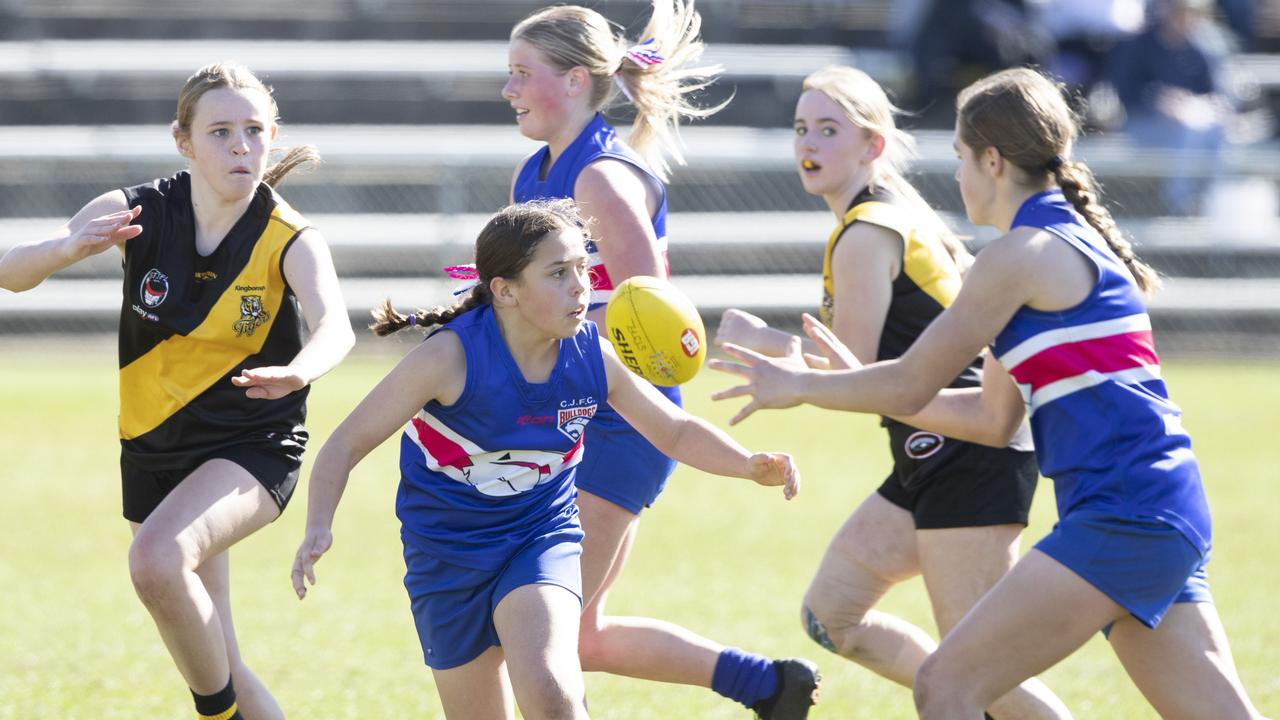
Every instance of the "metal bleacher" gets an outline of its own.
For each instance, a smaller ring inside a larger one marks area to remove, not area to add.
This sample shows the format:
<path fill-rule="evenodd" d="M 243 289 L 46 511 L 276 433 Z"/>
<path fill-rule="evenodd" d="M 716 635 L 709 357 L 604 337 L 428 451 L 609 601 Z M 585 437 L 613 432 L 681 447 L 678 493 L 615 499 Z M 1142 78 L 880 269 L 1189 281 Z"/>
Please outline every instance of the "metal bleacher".
<path fill-rule="evenodd" d="M 155 0 L 0 0 L 0 253 L 16 242 L 45 236 L 88 199 L 107 189 L 170 174 L 181 166 L 167 129 L 180 83 L 196 66 L 221 59 L 243 61 L 273 85 L 284 119 L 282 144 L 314 143 L 326 158 L 318 170 L 288 178 L 283 193 L 324 232 L 331 245 L 354 320 L 388 294 L 404 305 L 437 303 L 450 297 L 439 266 L 468 259 L 471 240 L 486 214 L 506 202 L 512 168 L 535 145 L 519 136 L 500 90 L 506 73 L 506 35 L 514 21 L 543 4 L 524 0 L 413 2 L 409 0 L 228 0 L 215 6 Z M 745 307 L 783 323 L 817 304 L 819 255 L 831 221 L 820 202 L 803 193 L 795 176 L 788 126 L 802 76 L 829 63 L 853 64 L 893 87 L 910 72 L 903 59 L 875 40 L 883 28 L 889 2 L 710 0 L 701 4 L 709 47 L 704 60 L 725 66 L 725 77 L 704 99 L 734 98 L 725 111 L 684 131 L 689 165 L 676 170 L 671 186 L 670 256 L 675 282 L 693 298 L 711 323 L 725 306 Z M 1156 199 L 1155 184 L 1172 170 L 1169 159 L 1112 136 L 1090 136 L 1076 150 L 1105 182 L 1118 218 L 1148 260 L 1168 276 L 1167 288 L 1151 305 L 1166 347 L 1189 351 L 1270 352 L 1280 349 L 1280 226 L 1274 215 L 1168 219 Z M 72 267 L 28 294 L 0 294 L 0 333 L 111 329 L 119 306 L 119 259 L 106 254 Z M 980 244 L 991 233 L 966 226 L 955 182 L 949 130 L 916 127 L 921 153 L 914 179 L 925 195 Z M 1274 183 L 1280 176 L 1280 143 L 1272 141 L 1231 148 L 1226 158 L 1225 179 Z M 1236 65 L 1280 98 L 1280 63 L 1273 54 L 1238 57 Z M 636 32 L 648 2 L 613 0 L 593 5 Z"/>

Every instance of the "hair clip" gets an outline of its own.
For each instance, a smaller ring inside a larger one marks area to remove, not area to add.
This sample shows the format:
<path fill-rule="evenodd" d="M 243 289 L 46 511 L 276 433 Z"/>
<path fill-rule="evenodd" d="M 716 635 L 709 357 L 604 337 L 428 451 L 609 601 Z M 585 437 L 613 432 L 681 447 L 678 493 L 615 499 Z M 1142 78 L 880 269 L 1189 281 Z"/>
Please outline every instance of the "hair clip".
<path fill-rule="evenodd" d="M 470 291 L 476 287 L 479 283 L 479 273 L 475 266 L 471 264 L 447 266 L 441 269 L 447 276 L 453 279 L 467 281 L 457 287 L 453 292 L 454 296 L 460 295 Z"/>
<path fill-rule="evenodd" d="M 630 60 L 637 65 L 643 68 L 648 68 L 663 63 L 666 59 L 657 52 L 656 41 L 653 37 L 627 49 L 624 53 L 624 58 Z"/>

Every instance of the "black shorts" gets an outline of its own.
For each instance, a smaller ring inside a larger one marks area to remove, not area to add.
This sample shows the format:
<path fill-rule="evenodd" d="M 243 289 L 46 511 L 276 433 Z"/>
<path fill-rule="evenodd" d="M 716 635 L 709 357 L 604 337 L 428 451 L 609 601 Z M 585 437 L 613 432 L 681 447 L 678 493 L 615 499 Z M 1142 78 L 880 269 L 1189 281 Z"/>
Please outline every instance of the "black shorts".
<path fill-rule="evenodd" d="M 1029 511 L 1039 475 L 1033 452 L 990 447 L 948 438 L 897 423 L 888 426 L 891 449 L 895 464 L 892 472 L 877 491 L 884 498 L 911 513 L 918 529 L 936 529 L 1007 524 L 1027 524 Z"/>
<path fill-rule="evenodd" d="M 226 459 L 246 470 L 267 490 L 282 513 L 290 500 L 297 483 L 301 461 L 301 447 L 296 448 L 243 444 L 213 451 L 191 466 L 177 469 L 148 470 L 138 467 L 121 457 L 123 514 L 126 519 L 141 524 L 172 490 L 203 463 L 213 459 Z"/>

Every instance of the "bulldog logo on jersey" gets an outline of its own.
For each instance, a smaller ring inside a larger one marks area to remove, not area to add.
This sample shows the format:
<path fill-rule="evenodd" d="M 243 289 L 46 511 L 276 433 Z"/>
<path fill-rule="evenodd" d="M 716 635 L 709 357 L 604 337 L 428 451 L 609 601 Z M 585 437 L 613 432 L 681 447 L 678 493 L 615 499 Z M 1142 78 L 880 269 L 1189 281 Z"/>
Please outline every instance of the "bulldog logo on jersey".
<path fill-rule="evenodd" d="M 904 449 L 908 457 L 918 460 L 930 457 L 941 449 L 944 443 L 944 438 L 938 434 L 922 431 L 918 431 L 908 437 L 904 445 Z"/>
<path fill-rule="evenodd" d="M 143 305 L 149 308 L 154 308 L 161 304 L 167 296 L 170 287 L 168 277 L 154 268 L 147 272 L 142 281 L 140 288 L 140 294 Z"/>
<path fill-rule="evenodd" d="M 263 308 L 260 295 L 242 295 L 240 304 L 241 318 L 233 324 L 233 329 L 237 337 L 245 335 L 252 335 L 256 329 L 268 320 L 270 316 Z"/>
<path fill-rule="evenodd" d="M 557 426 L 560 432 L 572 440 L 577 441 L 581 438 L 589 421 L 596 414 L 597 404 L 558 409 Z"/>

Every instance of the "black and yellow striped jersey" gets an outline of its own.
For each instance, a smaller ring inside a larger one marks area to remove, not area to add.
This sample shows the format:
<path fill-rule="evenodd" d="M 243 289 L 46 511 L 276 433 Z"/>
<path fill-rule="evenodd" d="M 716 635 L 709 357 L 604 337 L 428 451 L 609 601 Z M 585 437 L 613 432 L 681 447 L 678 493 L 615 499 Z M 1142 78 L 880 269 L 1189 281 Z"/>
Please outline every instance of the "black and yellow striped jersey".
<path fill-rule="evenodd" d="M 188 468 L 212 452 L 230 445 L 259 441 L 300 449 L 307 439 L 303 425 L 308 387 L 276 400 L 250 399 L 229 381 L 246 368 L 289 364 L 303 345 L 303 325 L 296 298 L 283 276 L 283 256 L 308 223 L 267 185 L 260 185 L 245 212 L 210 256 L 198 254 L 189 173 L 123 189 L 130 207 L 144 207 L 137 221 L 144 231 L 125 244 L 123 297 L 119 333 L 120 403 L 119 429 L 123 458 L 145 470 Z"/>
<path fill-rule="evenodd" d="M 866 188 L 855 197 L 840 223 L 831 234 L 826 246 L 823 264 L 823 297 L 820 317 L 824 324 L 831 327 L 836 308 L 832 261 L 834 250 L 846 230 L 858 221 L 889 229 L 903 239 L 902 270 L 892 284 L 892 296 L 877 349 L 877 361 L 897 358 L 904 354 L 930 323 L 953 302 L 960 289 L 961 277 L 958 267 L 939 238 L 924 232 L 912 220 L 907 210 L 882 188 Z M 979 362 L 976 358 L 952 383 L 950 387 L 972 387 L 980 384 Z"/>

